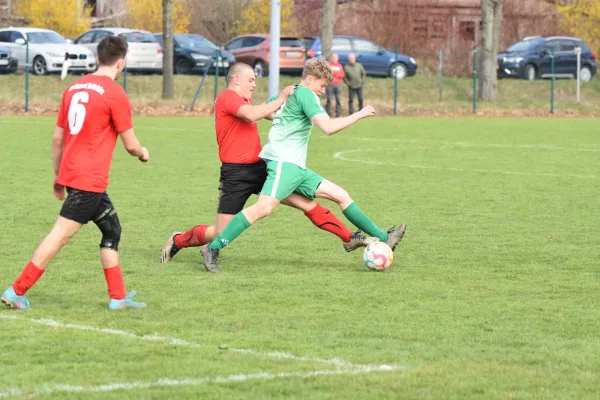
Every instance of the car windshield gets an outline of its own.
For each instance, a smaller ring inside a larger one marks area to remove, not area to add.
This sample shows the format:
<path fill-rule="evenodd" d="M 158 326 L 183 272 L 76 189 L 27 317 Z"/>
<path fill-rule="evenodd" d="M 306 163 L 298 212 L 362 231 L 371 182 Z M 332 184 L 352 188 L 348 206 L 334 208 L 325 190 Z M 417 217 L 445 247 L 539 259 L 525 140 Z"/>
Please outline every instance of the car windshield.
<path fill-rule="evenodd" d="M 303 47 L 303 46 L 299 39 L 295 38 L 281 38 L 280 41 L 280 47 Z"/>
<path fill-rule="evenodd" d="M 532 40 L 528 40 L 517 42 L 507 49 L 508 52 L 521 52 L 530 51 L 535 49 L 544 43 L 544 39 L 534 39 Z"/>
<path fill-rule="evenodd" d="M 123 33 L 119 35 L 120 37 L 124 38 L 127 42 L 134 43 L 156 43 L 156 41 L 154 37 L 149 33 L 143 32 L 130 32 L 126 33 Z"/>
<path fill-rule="evenodd" d="M 301 40 L 303 47 L 307 48 L 311 48 L 316 40 L 315 38 L 304 38 Z"/>
<path fill-rule="evenodd" d="M 66 40 L 58 34 L 54 32 L 27 32 L 27 36 L 29 43 L 40 43 L 61 44 L 65 44 Z"/>
<path fill-rule="evenodd" d="M 215 44 L 201 36 L 197 35 L 175 35 L 175 39 L 180 46 L 187 49 L 199 49 L 204 48 L 215 49 L 219 48 Z"/>

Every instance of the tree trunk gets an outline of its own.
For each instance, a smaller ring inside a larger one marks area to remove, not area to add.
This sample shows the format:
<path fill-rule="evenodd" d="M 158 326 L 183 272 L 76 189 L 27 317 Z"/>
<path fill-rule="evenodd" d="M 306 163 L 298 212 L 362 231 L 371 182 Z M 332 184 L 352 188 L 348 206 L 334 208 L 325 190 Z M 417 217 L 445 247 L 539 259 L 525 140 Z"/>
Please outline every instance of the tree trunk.
<path fill-rule="evenodd" d="M 479 54 L 480 58 L 479 83 L 479 99 L 486 101 L 496 101 L 498 97 L 497 86 L 497 55 L 500 37 L 502 18 L 502 0 L 481 0 L 482 24 L 482 44 Z"/>
<path fill-rule="evenodd" d="M 334 33 L 335 16 L 336 0 L 326 0 L 322 8 L 322 16 L 321 39 L 321 43 L 322 55 L 327 58 L 329 58 L 331 54 L 332 50 L 332 41 Z"/>
<path fill-rule="evenodd" d="M 174 99 L 173 64 L 173 4 L 172 0 L 162 0 L 163 10 L 163 84 L 162 99 Z"/>

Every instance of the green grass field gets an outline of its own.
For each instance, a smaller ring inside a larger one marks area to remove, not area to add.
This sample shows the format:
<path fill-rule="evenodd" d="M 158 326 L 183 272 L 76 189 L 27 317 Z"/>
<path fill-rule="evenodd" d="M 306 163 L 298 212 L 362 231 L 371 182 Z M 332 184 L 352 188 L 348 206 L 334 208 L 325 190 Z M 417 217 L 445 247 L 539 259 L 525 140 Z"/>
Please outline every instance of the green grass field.
<path fill-rule="evenodd" d="M 215 220 L 219 166 L 211 118 L 136 118 L 137 134 L 151 152 L 151 163 L 141 164 L 117 145 L 109 189 L 124 228 L 120 254 L 128 290 L 138 290 L 138 300 L 148 302 L 148 309 L 108 312 L 105 284 L 97 253 L 100 234 L 93 225 L 87 226 L 63 250 L 28 296 L 33 308 L 27 312 L 0 310 L 2 369 L 0 396 L 73 399 L 209 398 L 440 399 L 594 399 L 600 397 L 600 226 L 597 220 L 600 141 L 594 119 L 372 119 L 329 138 L 315 131 L 310 146 L 308 166 L 347 189 L 362 209 L 384 228 L 405 221 L 409 228 L 390 269 L 379 274 L 365 270 L 357 253 L 345 254 L 338 238 L 317 229 L 298 211 L 283 208 L 254 226 L 222 253 L 220 274 L 205 273 L 198 250 L 184 250 L 168 265 L 157 264 L 158 251 L 171 232 Z M 3 256 L 0 277 L 3 289 L 12 283 L 56 218 L 61 204 L 51 195 L 52 173 L 50 142 L 54 118 L 1 117 L 0 241 Z"/>

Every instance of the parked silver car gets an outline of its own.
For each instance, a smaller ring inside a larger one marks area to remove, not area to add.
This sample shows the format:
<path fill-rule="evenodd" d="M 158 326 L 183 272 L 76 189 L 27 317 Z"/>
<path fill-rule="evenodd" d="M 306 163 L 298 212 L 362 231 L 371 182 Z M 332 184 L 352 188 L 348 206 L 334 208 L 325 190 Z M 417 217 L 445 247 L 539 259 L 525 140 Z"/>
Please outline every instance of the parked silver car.
<path fill-rule="evenodd" d="M 0 45 L 0 73 L 8 73 L 15 72 L 17 68 L 18 64 L 18 60 L 16 58 L 16 54 L 9 49 L 8 47 L 4 47 Z"/>
<path fill-rule="evenodd" d="M 26 62 L 26 39 L 29 44 L 29 60 L 32 72 L 37 75 L 44 75 L 50 72 L 60 72 L 67 55 L 71 60 L 69 71 L 93 72 L 96 68 L 96 62 L 94 54 L 84 47 L 70 44 L 61 36 L 57 33 L 51 30 L 34 28 L 10 28 L 0 29 L 0 46 L 9 48 L 13 54 L 14 53 L 19 65 L 19 69 L 24 69 Z"/>
<path fill-rule="evenodd" d="M 150 32 L 125 28 L 95 28 L 85 33 L 74 40 L 74 43 L 85 47 L 97 55 L 97 46 L 101 39 L 107 36 L 119 36 L 123 38 L 127 41 L 129 46 L 128 53 L 126 60 L 126 66 L 128 70 L 137 70 L 141 72 L 162 72 L 163 62 L 162 48 Z"/>

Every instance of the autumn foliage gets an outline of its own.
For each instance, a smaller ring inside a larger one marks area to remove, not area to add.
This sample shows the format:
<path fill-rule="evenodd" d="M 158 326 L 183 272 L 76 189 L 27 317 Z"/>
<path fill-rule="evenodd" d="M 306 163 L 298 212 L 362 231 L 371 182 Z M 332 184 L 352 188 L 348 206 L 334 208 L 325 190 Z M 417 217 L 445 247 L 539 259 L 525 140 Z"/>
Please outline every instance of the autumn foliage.
<path fill-rule="evenodd" d="M 588 45 L 595 51 L 600 50 L 600 1 L 596 0 L 579 0 L 575 1 L 567 1 L 559 2 L 557 6 L 559 12 L 563 18 L 563 24 L 566 29 L 570 31 L 573 35 L 585 40 Z"/>
<path fill-rule="evenodd" d="M 241 14 L 241 20 L 236 21 L 231 33 L 232 36 L 254 33 L 269 33 L 270 29 L 270 24 L 271 0 L 252 0 L 243 10 Z M 281 35 L 294 35 L 296 32 L 294 20 L 294 0 L 281 0 Z"/>
<path fill-rule="evenodd" d="M 127 0 L 128 9 L 129 9 L 128 19 L 129 27 L 136 29 L 146 30 L 152 32 L 162 32 L 163 28 L 162 20 L 162 0 Z M 189 13 L 186 9 L 186 0 L 173 0 L 173 29 L 174 33 L 187 33 L 190 23 Z"/>
<path fill-rule="evenodd" d="M 61 0 L 60 7 L 56 5 L 56 0 L 22 0 L 17 3 L 17 13 L 27 17 L 30 26 L 54 30 L 65 37 L 70 38 L 75 37 L 87 31 L 90 27 L 90 22 L 89 17 L 91 13 L 91 9 L 84 6 L 84 2 L 76 0 Z"/>

